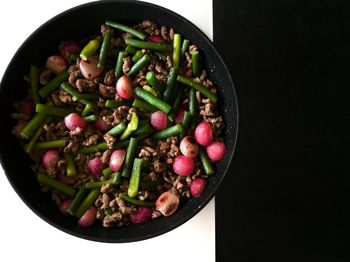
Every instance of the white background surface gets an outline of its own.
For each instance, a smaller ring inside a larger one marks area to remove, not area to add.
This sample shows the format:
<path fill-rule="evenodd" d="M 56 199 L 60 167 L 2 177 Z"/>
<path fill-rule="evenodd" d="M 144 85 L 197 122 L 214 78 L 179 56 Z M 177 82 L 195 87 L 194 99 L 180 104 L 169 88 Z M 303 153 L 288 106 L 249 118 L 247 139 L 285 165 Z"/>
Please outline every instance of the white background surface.
<path fill-rule="evenodd" d="M 43 221 L 32 212 L 19 198 L 8 182 L 1 167 L 0 169 L 0 205 L 1 209 L 0 222 L 0 261 L 63 261 L 104 261 L 108 260 L 115 261 L 195 261 L 215 261 L 215 217 L 213 200 L 197 215 L 185 224 L 174 230 L 158 237 L 143 241 L 124 244 L 114 244 L 100 243 L 81 239 L 62 232 Z M 15 1 L 0 1 L 0 31 L 1 35 L 0 48 L 1 52 L 0 67 L 0 76 L 1 78 L 7 66 L 17 49 L 32 32 L 47 20 L 71 7 L 88 2 L 81 0 L 59 1 Z M 212 39 L 212 0 L 178 0 L 174 1 L 148 0 L 177 12 L 191 21 L 202 29 Z"/>

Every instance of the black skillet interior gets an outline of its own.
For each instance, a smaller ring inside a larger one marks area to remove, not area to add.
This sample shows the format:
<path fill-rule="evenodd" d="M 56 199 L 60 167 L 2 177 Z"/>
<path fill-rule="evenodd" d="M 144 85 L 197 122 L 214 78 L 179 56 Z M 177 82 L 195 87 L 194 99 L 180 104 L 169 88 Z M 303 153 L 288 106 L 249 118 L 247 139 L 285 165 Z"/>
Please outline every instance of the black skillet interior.
<path fill-rule="evenodd" d="M 210 41 L 199 29 L 186 19 L 164 8 L 143 2 L 129 1 L 100 1 L 83 5 L 69 10 L 55 17 L 36 30 L 21 46 L 10 63 L 2 79 L 0 93 L 0 117 L 1 121 L 0 136 L 0 156 L 2 165 L 11 184 L 23 201 L 38 215 L 48 223 L 70 234 L 91 240 L 107 242 L 127 242 L 141 240 L 156 236 L 166 232 L 184 223 L 201 210 L 214 195 L 227 170 L 233 155 L 237 137 L 238 125 L 238 108 L 233 84 L 227 68 Z M 206 191 L 198 198 L 192 198 L 188 201 L 181 204 L 181 208 L 172 216 L 155 220 L 145 225 L 111 229 L 105 229 L 97 223 L 91 228 L 81 228 L 77 226 L 76 219 L 62 215 L 50 199 L 49 195 L 41 192 L 29 166 L 30 160 L 20 147 L 18 142 L 11 133 L 11 129 L 14 124 L 9 117 L 14 102 L 24 96 L 28 85 L 22 80 L 23 75 L 28 73 L 30 64 L 42 65 L 48 56 L 56 52 L 58 44 L 61 40 L 80 40 L 92 35 L 99 33 L 100 26 L 107 19 L 109 19 L 132 25 L 146 19 L 151 19 L 161 25 L 172 27 L 184 37 L 190 40 L 198 45 L 203 55 L 205 64 L 210 77 L 218 87 L 219 93 L 219 104 L 225 123 L 225 142 L 227 146 L 227 152 L 225 157 L 216 167 L 217 173 L 210 178 Z"/>

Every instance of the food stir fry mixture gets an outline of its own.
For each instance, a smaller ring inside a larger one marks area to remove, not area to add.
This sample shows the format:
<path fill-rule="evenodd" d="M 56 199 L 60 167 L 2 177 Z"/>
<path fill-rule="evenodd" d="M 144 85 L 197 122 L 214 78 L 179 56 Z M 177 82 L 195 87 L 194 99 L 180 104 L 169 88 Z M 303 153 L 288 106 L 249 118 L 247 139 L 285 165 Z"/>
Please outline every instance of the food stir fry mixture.
<path fill-rule="evenodd" d="M 65 41 L 60 43 L 56 54 L 51 55 L 41 67 L 30 65 L 30 72 L 25 78 L 29 84 L 27 97 L 15 103 L 15 109 L 11 116 L 16 122 L 12 131 L 34 163 L 31 167 L 43 192 L 50 193 L 53 201 L 68 219 L 76 219 L 81 227 L 92 226 L 98 219 L 105 228 L 135 224 L 142 224 L 162 216 L 170 216 L 191 197 L 199 197 L 206 187 L 208 176 L 215 174 L 215 162 L 220 161 L 225 153 L 225 145 L 220 137 L 223 129 L 223 120 L 218 111 L 217 89 L 207 76 L 198 47 L 173 30 L 148 20 L 131 27 L 108 20 L 101 27 L 101 34 L 79 42 Z"/>

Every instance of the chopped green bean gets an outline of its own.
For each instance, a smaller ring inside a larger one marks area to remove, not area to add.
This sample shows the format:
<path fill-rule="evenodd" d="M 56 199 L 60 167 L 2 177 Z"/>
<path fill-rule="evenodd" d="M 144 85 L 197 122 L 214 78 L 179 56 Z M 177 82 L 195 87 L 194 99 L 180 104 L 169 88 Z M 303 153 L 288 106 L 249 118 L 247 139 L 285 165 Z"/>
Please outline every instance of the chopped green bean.
<path fill-rule="evenodd" d="M 165 102 L 156 97 L 155 96 L 139 87 L 138 87 L 134 90 L 136 94 L 136 95 L 143 99 L 150 104 L 159 109 L 165 112 L 165 113 L 169 113 L 170 109 L 171 111 L 171 106 Z"/>
<path fill-rule="evenodd" d="M 122 173 L 121 171 L 117 171 L 119 172 L 115 172 L 113 178 L 112 184 L 115 185 L 119 184 L 121 183 Z"/>
<path fill-rule="evenodd" d="M 175 125 L 163 130 L 156 133 L 152 136 L 153 140 L 159 140 L 167 138 L 181 133 L 182 132 L 184 132 L 184 129 L 182 125 L 181 124 L 177 124 Z"/>
<path fill-rule="evenodd" d="M 95 54 L 95 53 L 98 49 L 99 48 L 102 41 L 102 37 L 100 36 L 99 36 L 94 39 L 89 41 L 87 45 L 83 48 L 80 54 L 81 59 L 86 60 L 90 57 Z"/>
<path fill-rule="evenodd" d="M 102 186 L 108 184 L 112 184 L 112 180 L 103 180 L 105 181 L 89 182 L 85 183 L 85 188 L 90 189 L 100 188 Z"/>
<path fill-rule="evenodd" d="M 34 115 L 34 116 L 28 123 L 21 132 L 21 136 L 27 139 L 29 139 L 33 134 L 40 126 L 45 120 L 47 117 L 47 115 L 45 114 L 38 113 Z"/>
<path fill-rule="evenodd" d="M 207 174 L 205 175 L 210 175 L 214 174 L 215 171 L 214 170 L 212 163 L 211 163 L 209 158 L 206 153 L 204 148 L 200 147 L 199 151 L 200 159 L 201 160 L 204 171 Z"/>
<path fill-rule="evenodd" d="M 187 130 L 191 121 L 192 115 L 187 111 L 185 111 L 184 114 L 182 121 L 182 126 L 183 126 L 185 130 Z"/>
<path fill-rule="evenodd" d="M 105 24 L 113 28 L 118 29 L 120 30 L 131 34 L 142 40 L 144 40 L 146 37 L 147 36 L 143 33 L 137 30 L 125 25 L 109 20 L 106 20 Z"/>
<path fill-rule="evenodd" d="M 151 57 L 147 54 L 146 54 L 136 62 L 131 68 L 127 75 L 132 76 L 136 75 L 141 69 L 150 63 L 151 59 Z"/>
<path fill-rule="evenodd" d="M 167 52 L 171 50 L 171 46 L 167 44 L 159 43 L 148 42 L 134 39 L 128 38 L 124 40 L 126 44 L 137 48 L 150 50 L 161 51 L 167 51 Z"/>
<path fill-rule="evenodd" d="M 108 168 L 105 168 L 102 172 L 104 176 L 108 176 L 112 174 L 113 172 L 113 171 L 110 167 L 106 167 Z"/>
<path fill-rule="evenodd" d="M 109 216 L 113 214 L 113 212 L 111 208 L 108 208 L 104 210 L 105 216 Z"/>
<path fill-rule="evenodd" d="M 81 115 L 84 117 L 88 116 L 94 109 L 94 105 L 91 103 L 87 103 L 84 109 L 85 110 L 83 110 Z"/>
<path fill-rule="evenodd" d="M 128 45 L 125 50 L 125 52 L 126 52 L 131 55 L 135 55 L 138 50 L 137 48 L 136 50 L 136 48 L 129 45 Z"/>
<path fill-rule="evenodd" d="M 131 197 L 135 197 L 138 195 L 138 191 L 140 182 L 141 173 L 142 169 L 143 159 L 139 158 L 135 158 L 133 162 L 132 172 L 129 183 L 128 191 L 128 196 Z"/>
<path fill-rule="evenodd" d="M 130 140 L 123 140 L 125 141 L 121 141 L 114 143 L 113 148 L 114 149 L 119 149 L 128 147 Z"/>
<path fill-rule="evenodd" d="M 142 135 L 148 133 L 152 130 L 150 125 L 148 121 L 147 123 L 140 125 L 139 123 L 139 126 L 137 130 L 133 132 L 133 136 L 137 136 Z"/>
<path fill-rule="evenodd" d="M 199 76 L 201 73 L 201 68 L 199 58 L 199 53 L 198 51 L 194 51 L 191 53 L 192 67 L 192 72 L 193 72 L 195 76 Z"/>
<path fill-rule="evenodd" d="M 130 177 L 130 175 L 134 159 L 137 146 L 137 142 L 138 142 L 136 138 L 131 138 L 128 146 L 125 161 L 124 168 L 122 173 L 122 177 Z"/>
<path fill-rule="evenodd" d="M 188 39 L 184 39 L 182 44 L 181 51 L 181 56 L 180 60 L 182 60 L 179 62 L 183 61 L 185 54 L 186 51 L 188 50 L 190 42 Z"/>
<path fill-rule="evenodd" d="M 114 137 L 115 137 L 123 133 L 126 129 L 127 128 L 125 123 L 123 122 L 121 122 L 121 123 L 109 130 L 107 133 L 108 134 Z"/>
<path fill-rule="evenodd" d="M 120 193 L 119 196 L 119 198 L 132 204 L 139 206 L 153 207 L 155 206 L 155 202 L 149 201 L 142 201 L 138 199 L 130 197 L 126 194 L 124 193 Z"/>
<path fill-rule="evenodd" d="M 158 110 L 157 108 L 150 104 L 142 100 L 136 98 L 133 103 L 132 106 L 139 109 L 140 111 L 145 112 L 153 112 Z"/>
<path fill-rule="evenodd" d="M 74 160 L 71 154 L 67 153 L 63 153 L 66 164 L 66 170 L 67 176 L 75 176 L 77 173 L 76 167 L 74 161 Z"/>
<path fill-rule="evenodd" d="M 191 129 L 195 127 L 196 123 L 196 119 L 198 112 L 198 107 L 197 102 L 196 93 L 195 89 L 191 88 L 189 90 L 189 111 L 192 117 L 192 118 L 190 126 Z"/>
<path fill-rule="evenodd" d="M 115 68 L 115 79 L 117 80 L 122 76 L 123 72 L 122 68 L 123 64 L 123 60 L 127 55 L 128 54 L 124 51 L 120 51 L 118 54 L 117 62 Z"/>
<path fill-rule="evenodd" d="M 87 196 L 82 202 L 75 213 L 76 216 L 80 218 L 93 204 L 97 198 L 100 193 L 100 188 L 96 188 L 96 189 L 91 190 Z"/>
<path fill-rule="evenodd" d="M 65 139 L 60 139 L 58 140 L 54 140 L 41 142 L 37 142 L 34 147 L 35 150 L 46 149 L 54 148 L 58 148 L 65 147 L 67 143 L 67 140 Z"/>
<path fill-rule="evenodd" d="M 124 140 L 131 135 L 133 131 L 137 130 L 138 126 L 138 117 L 135 111 L 134 113 L 133 111 L 131 119 L 127 127 L 123 133 L 120 137 L 120 140 Z"/>
<path fill-rule="evenodd" d="M 157 90 L 159 93 L 163 93 L 164 91 L 164 85 L 157 79 L 156 75 L 153 71 L 149 71 L 146 75 L 146 77 L 147 83 Z"/>
<path fill-rule="evenodd" d="M 159 97 L 160 95 L 160 93 L 158 91 L 151 87 L 147 85 L 144 85 L 142 88 L 147 91 L 154 95 L 154 96 Z"/>
<path fill-rule="evenodd" d="M 175 98 L 172 108 L 172 110 L 169 115 L 168 118 L 170 121 L 174 122 L 176 118 L 178 111 L 182 103 L 182 99 L 183 89 L 181 86 L 177 91 L 178 91 Z"/>
<path fill-rule="evenodd" d="M 60 86 L 62 90 L 63 90 L 73 97 L 74 96 L 78 97 L 78 96 L 82 94 L 76 89 L 70 86 L 67 82 L 63 82 Z M 88 100 L 80 99 L 79 101 L 84 104 L 86 105 L 90 102 Z"/>
<path fill-rule="evenodd" d="M 76 190 L 72 187 L 65 184 L 61 182 L 42 173 L 39 173 L 37 177 L 38 182 L 41 184 L 48 186 L 49 188 L 54 189 L 70 197 L 73 197 L 75 194 Z"/>
<path fill-rule="evenodd" d="M 70 64 L 73 64 L 78 59 L 78 55 L 74 53 L 71 53 L 69 56 L 68 60 Z"/>
<path fill-rule="evenodd" d="M 181 47 L 181 35 L 179 34 L 174 34 L 173 45 L 173 67 L 178 68 L 179 68 L 180 63 Z"/>
<path fill-rule="evenodd" d="M 40 89 L 39 91 L 39 95 L 43 98 L 44 98 L 50 94 L 61 85 L 61 83 L 67 80 L 69 76 L 68 70 L 64 70 L 63 72 L 58 75 L 45 86 Z"/>
<path fill-rule="evenodd" d="M 39 72 L 39 68 L 33 65 L 31 65 L 30 68 L 30 81 L 32 96 L 33 100 L 35 104 L 40 103 L 40 97 L 38 91 L 38 82 Z"/>
<path fill-rule="evenodd" d="M 68 115 L 73 112 L 72 110 L 51 105 L 45 104 L 36 104 L 36 112 L 54 116 L 63 117 L 67 116 Z"/>
<path fill-rule="evenodd" d="M 126 105 L 127 105 L 127 102 L 123 101 L 107 100 L 105 103 L 105 107 L 111 109 L 115 109 L 121 106 Z"/>
<path fill-rule="evenodd" d="M 85 115 L 84 120 L 89 123 L 96 122 L 98 120 L 98 116 L 96 115 L 88 115 L 90 116 L 86 116 Z"/>
<path fill-rule="evenodd" d="M 51 117 L 46 117 L 46 119 L 45 120 L 35 132 L 25 149 L 27 153 L 31 153 L 33 150 L 36 143 L 38 139 L 42 133 L 44 129 L 45 124 L 47 124 L 51 119 Z"/>
<path fill-rule="evenodd" d="M 90 93 L 88 94 L 84 94 L 74 95 L 72 98 L 73 101 L 90 100 L 98 100 L 100 96 L 99 95 L 99 94 L 94 93 Z"/>
<path fill-rule="evenodd" d="M 79 149 L 76 153 L 77 154 L 88 154 L 95 153 L 99 151 L 104 151 L 108 149 L 107 143 L 105 142 L 100 142 L 100 143 L 87 147 L 83 147 Z"/>
<path fill-rule="evenodd" d="M 141 60 L 142 55 L 143 57 L 143 53 L 140 49 L 139 51 L 137 51 L 134 55 L 131 60 L 132 60 L 133 63 L 136 63 L 140 58 Z"/>
<path fill-rule="evenodd" d="M 112 31 L 105 31 L 103 35 L 103 40 L 101 46 L 98 63 L 97 62 L 97 67 L 100 68 L 104 68 L 110 44 L 112 36 Z"/>
<path fill-rule="evenodd" d="M 80 205 L 86 196 L 88 192 L 88 191 L 83 184 L 79 189 L 78 191 L 74 197 L 70 205 L 67 210 L 67 213 L 71 215 L 74 215 Z"/>
<path fill-rule="evenodd" d="M 154 181 L 150 180 L 145 180 L 141 181 L 141 190 L 143 190 L 143 191 L 151 188 L 157 185 L 162 183 L 163 181 L 163 179 L 159 179 Z"/>
<path fill-rule="evenodd" d="M 174 96 L 175 90 L 175 86 L 176 80 L 178 73 L 178 68 L 172 67 L 171 66 L 169 74 L 167 79 L 166 88 L 163 95 L 163 100 L 168 103 L 172 101 Z"/>
<path fill-rule="evenodd" d="M 195 82 L 191 79 L 180 75 L 177 76 L 177 81 L 178 81 L 195 89 L 208 98 L 209 98 L 210 101 L 214 103 L 217 101 L 217 96 L 214 94 L 207 88 Z"/>

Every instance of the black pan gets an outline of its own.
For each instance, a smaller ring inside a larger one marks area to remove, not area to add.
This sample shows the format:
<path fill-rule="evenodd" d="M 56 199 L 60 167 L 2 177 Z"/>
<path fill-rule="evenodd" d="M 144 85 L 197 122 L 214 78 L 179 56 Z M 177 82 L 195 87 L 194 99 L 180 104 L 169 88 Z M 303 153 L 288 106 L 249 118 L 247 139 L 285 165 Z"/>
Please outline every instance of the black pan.
<path fill-rule="evenodd" d="M 231 77 L 227 68 L 211 42 L 195 25 L 179 15 L 167 9 L 148 3 L 133 1 L 100 1 L 79 6 L 64 12 L 50 20 L 34 32 L 21 46 L 11 61 L 1 81 L 0 96 L 0 160 L 10 183 L 21 198 L 34 212 L 44 220 L 59 229 L 76 236 L 92 240 L 106 242 L 125 242 L 136 241 L 154 237 L 169 231 L 179 226 L 194 216 L 211 200 L 228 170 L 234 151 L 237 138 L 238 124 L 238 109 L 236 95 Z M 210 77 L 218 87 L 220 108 L 225 124 L 225 133 L 224 137 L 228 152 L 216 167 L 217 172 L 209 178 L 209 182 L 205 191 L 199 198 L 192 198 L 188 201 L 183 203 L 174 215 L 167 218 L 160 218 L 144 225 L 110 229 L 104 229 L 99 223 L 89 228 L 78 227 L 76 219 L 63 216 L 52 202 L 48 194 L 42 193 L 29 167 L 31 162 L 28 157 L 23 151 L 15 137 L 11 133 L 11 129 L 14 124 L 9 116 L 11 112 L 13 103 L 17 100 L 24 97 L 26 92 L 26 84 L 22 79 L 22 75 L 28 73 L 30 64 L 43 64 L 47 57 L 55 51 L 59 42 L 68 39 L 77 40 L 99 33 L 99 27 L 107 19 L 115 20 L 127 24 L 135 24 L 145 19 L 151 19 L 161 25 L 172 27 L 186 38 L 197 44 L 204 57 L 204 62 Z"/>

